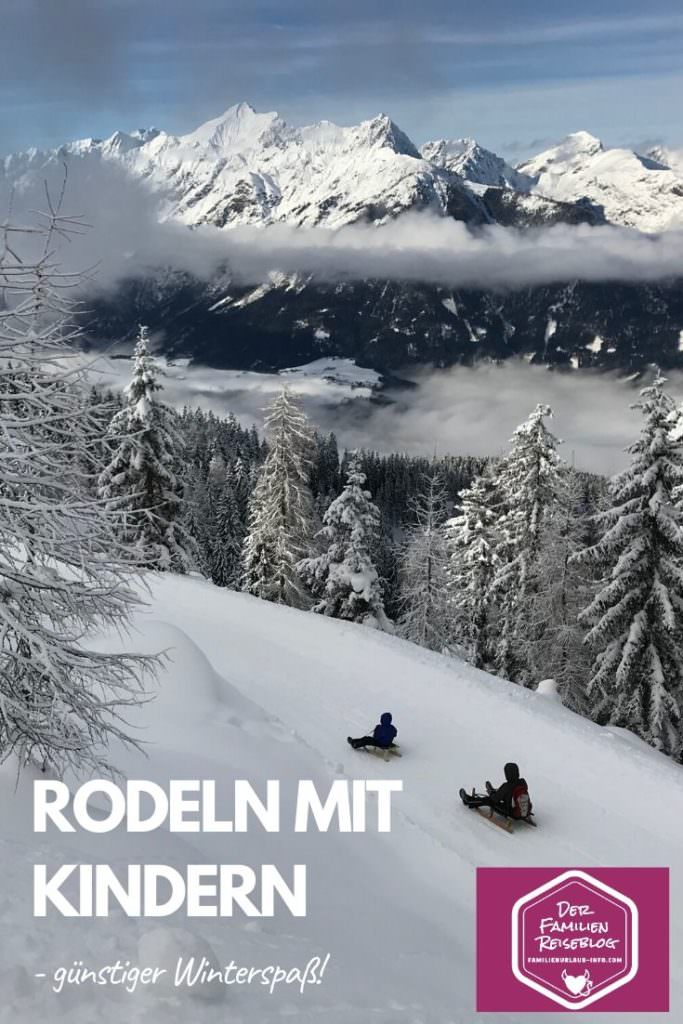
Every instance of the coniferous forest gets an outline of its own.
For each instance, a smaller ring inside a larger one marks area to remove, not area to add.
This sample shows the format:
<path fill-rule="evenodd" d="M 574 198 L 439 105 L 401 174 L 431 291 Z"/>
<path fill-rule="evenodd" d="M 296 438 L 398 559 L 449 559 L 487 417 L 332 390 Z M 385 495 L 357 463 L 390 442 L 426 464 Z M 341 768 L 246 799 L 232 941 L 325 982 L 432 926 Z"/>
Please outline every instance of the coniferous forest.
<path fill-rule="evenodd" d="M 677 760 L 682 757 L 683 635 L 683 420 L 660 375 L 641 392 L 642 432 L 630 448 L 631 466 L 612 481 L 571 468 L 561 457 L 550 408 L 539 403 L 513 433 L 507 453 L 497 460 L 455 456 L 430 459 L 399 454 L 341 450 L 334 434 L 320 434 L 308 420 L 295 393 L 284 387 L 267 412 L 263 436 L 230 417 L 188 408 L 177 414 L 164 404 L 161 373 L 149 353 L 144 328 L 140 331 L 131 381 L 123 397 L 92 391 L 90 401 L 103 419 L 98 491 L 122 516 L 122 540 L 132 543 L 147 569 L 200 572 L 217 585 L 243 591 L 263 599 L 385 630 L 432 650 L 463 657 L 473 665 L 527 687 L 555 686 L 566 706 L 601 723 L 626 727 Z"/>

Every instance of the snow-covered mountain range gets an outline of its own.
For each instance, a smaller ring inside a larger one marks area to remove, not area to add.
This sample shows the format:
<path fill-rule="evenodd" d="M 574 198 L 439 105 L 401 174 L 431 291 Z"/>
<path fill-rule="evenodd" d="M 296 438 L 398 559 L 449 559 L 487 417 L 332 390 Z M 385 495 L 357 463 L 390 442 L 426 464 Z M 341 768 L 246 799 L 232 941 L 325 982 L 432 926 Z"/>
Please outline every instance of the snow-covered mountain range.
<path fill-rule="evenodd" d="M 485 202 L 489 188 L 537 197 L 546 220 L 564 219 L 554 203 L 592 205 L 596 215 L 646 232 L 683 224 L 683 176 L 679 155 L 659 149 L 644 157 L 624 149 L 605 149 L 598 138 L 580 131 L 516 169 L 472 139 L 437 140 L 419 148 L 384 114 L 348 128 L 325 121 L 305 127 L 291 127 L 275 112 L 259 113 L 243 102 L 184 136 L 153 129 L 114 133 L 109 139 L 83 139 L 50 151 L 32 150 L 5 158 L 0 167 L 3 176 L 19 187 L 51 162 L 65 160 L 112 161 L 124 167 L 134 178 L 144 180 L 159 198 L 161 217 L 176 218 L 191 226 L 206 223 L 221 226 L 283 222 L 298 225 L 338 226 L 360 219 L 379 221 L 408 210 L 425 208 L 471 222 L 497 220 Z"/>
<path fill-rule="evenodd" d="M 420 149 L 385 114 L 348 128 L 325 121 L 305 127 L 291 127 L 276 112 L 259 113 L 243 102 L 184 136 L 148 129 L 68 143 L 54 151 L 32 150 L 0 159 L 0 190 L 27 194 L 64 163 L 83 174 L 98 202 L 125 203 L 109 192 L 112 174 L 144 191 L 160 221 L 221 228 L 275 225 L 337 228 L 357 222 L 381 225 L 408 212 L 423 211 L 466 223 L 475 231 L 487 223 L 522 229 L 557 224 L 615 224 L 651 234 L 683 226 L 683 158 L 680 151 L 658 148 L 642 155 L 626 149 L 609 149 L 588 132 L 578 132 L 516 168 L 470 138 L 429 142 Z M 131 338 L 141 318 L 162 333 L 168 354 L 196 358 L 229 368 L 278 369 L 332 356 L 353 358 L 381 371 L 421 361 L 441 365 L 518 354 L 538 362 L 634 369 L 654 360 L 670 367 L 683 359 L 683 301 L 678 284 L 565 283 L 505 293 L 380 281 L 351 281 L 326 285 L 273 274 L 257 289 L 175 272 L 172 252 L 162 275 L 125 281 L 117 295 L 96 301 L 88 333 L 109 340 Z"/>

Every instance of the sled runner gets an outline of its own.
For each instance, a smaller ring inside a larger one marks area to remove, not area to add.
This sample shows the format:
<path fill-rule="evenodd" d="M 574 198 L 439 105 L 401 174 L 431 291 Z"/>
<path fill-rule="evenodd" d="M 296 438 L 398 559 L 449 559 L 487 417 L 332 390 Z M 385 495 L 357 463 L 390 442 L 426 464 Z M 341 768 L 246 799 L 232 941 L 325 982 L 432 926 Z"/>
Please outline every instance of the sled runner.
<path fill-rule="evenodd" d="M 517 821 L 523 822 L 533 827 L 537 827 L 537 823 L 534 821 L 531 813 L 526 817 L 516 817 L 506 814 L 504 810 L 500 808 L 494 808 L 490 806 L 474 806 L 468 802 L 471 799 L 476 799 L 482 796 L 473 789 L 471 794 L 468 795 L 464 789 L 460 789 L 459 794 L 466 807 L 477 810 L 478 814 L 494 825 L 509 833 L 514 833 L 513 824 Z"/>
<path fill-rule="evenodd" d="M 358 749 L 363 749 L 377 757 L 381 758 L 386 762 L 390 761 L 392 756 L 395 757 L 401 757 L 402 755 L 397 744 L 394 744 L 392 747 L 386 748 L 368 745 Z"/>

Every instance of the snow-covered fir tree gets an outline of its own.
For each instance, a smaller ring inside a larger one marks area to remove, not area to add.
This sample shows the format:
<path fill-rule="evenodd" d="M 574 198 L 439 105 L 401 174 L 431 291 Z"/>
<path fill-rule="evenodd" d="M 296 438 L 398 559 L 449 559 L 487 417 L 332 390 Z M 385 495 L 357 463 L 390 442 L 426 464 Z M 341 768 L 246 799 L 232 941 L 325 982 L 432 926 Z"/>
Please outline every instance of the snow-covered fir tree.
<path fill-rule="evenodd" d="M 308 421 L 299 403 L 285 386 L 272 404 L 265 421 L 265 428 L 268 440 L 268 451 L 250 500 L 248 530 L 244 547 L 243 589 L 259 598 L 304 609 L 310 605 L 310 597 L 296 566 L 309 550 L 313 528 L 313 498 L 309 484 L 313 455 L 313 435 Z"/>
<path fill-rule="evenodd" d="M 208 568 L 210 578 L 216 585 L 233 589 L 240 589 L 242 570 L 242 551 L 244 539 L 244 526 L 235 492 L 230 480 L 226 479 L 222 491 L 217 497 L 210 546 L 210 562 Z"/>
<path fill-rule="evenodd" d="M 299 570 L 317 600 L 313 610 L 324 615 L 357 622 L 387 630 L 393 629 L 384 609 L 381 581 L 373 558 L 380 527 L 380 512 L 365 487 L 367 476 L 362 472 L 359 457 L 355 455 L 349 460 L 345 487 L 342 492 L 329 506 L 325 513 L 319 538 L 325 550 L 319 556 L 301 560 Z"/>
<path fill-rule="evenodd" d="M 491 588 L 496 566 L 496 526 L 500 503 L 497 488 L 491 472 L 487 471 L 472 482 L 471 486 L 460 493 L 458 514 L 446 523 L 447 563 L 447 586 L 450 603 L 451 623 L 451 634 L 453 641 L 475 667 L 483 669 L 489 665 L 493 641 Z"/>
<path fill-rule="evenodd" d="M 108 771 L 107 746 L 111 739 L 134 743 L 126 734 L 125 709 L 141 698 L 141 677 L 151 661 L 125 654 L 108 654 L 90 647 L 87 636 L 98 629 L 125 628 L 130 610 L 136 606 L 127 552 L 121 548 L 105 508 L 97 499 L 89 467 L 96 461 L 101 437 L 101 412 L 79 373 L 69 369 L 68 352 L 78 336 L 65 295 L 76 281 L 55 263 L 55 244 L 73 223 L 51 207 L 44 226 L 26 232 L 6 227 L 0 245 L 0 276 L 4 299 L 0 313 L 0 716 L 0 760 L 15 754 L 21 767 L 30 762 L 55 771 Z"/>
<path fill-rule="evenodd" d="M 209 491 L 206 474 L 199 465 L 190 465 L 185 467 L 183 478 L 183 489 L 185 497 L 181 514 L 182 527 L 194 541 L 197 551 L 196 563 L 199 570 L 205 575 L 210 577 L 211 545 L 211 536 L 212 526 L 209 501 Z"/>
<path fill-rule="evenodd" d="M 410 504 L 415 520 L 400 548 L 399 559 L 400 603 L 401 610 L 397 625 L 399 635 L 431 650 L 443 653 L 448 647 L 452 633 L 447 584 L 447 551 L 444 525 L 446 518 L 446 491 L 442 477 L 436 472 L 425 475 L 422 491 Z"/>
<path fill-rule="evenodd" d="M 535 589 L 535 572 L 544 525 L 556 506 L 561 483 L 556 437 L 546 428 L 545 419 L 553 414 L 548 406 L 539 404 L 527 420 L 514 431 L 509 454 L 500 463 L 497 484 L 501 505 L 497 526 L 496 567 L 492 588 L 496 606 L 496 636 L 494 662 L 498 675 L 529 686 L 534 684 L 533 669 L 529 656 L 529 627 L 530 605 Z"/>
<path fill-rule="evenodd" d="M 665 380 L 659 375 L 654 383 L 642 389 L 638 407 L 645 418 L 639 439 L 628 449 L 632 457 L 630 467 L 610 482 L 611 507 L 599 516 L 604 532 L 599 541 L 579 557 L 600 569 L 602 586 L 581 617 L 590 628 L 586 638 L 595 655 L 588 691 L 595 720 L 630 729 L 654 747 L 681 760 L 683 747 L 683 510 L 675 498 L 683 487 L 683 448 L 677 428 L 679 415 L 673 400 L 664 388 Z"/>
<path fill-rule="evenodd" d="M 173 411 L 159 399 L 158 393 L 162 388 L 159 369 L 149 351 L 147 328 L 141 325 L 135 349 L 131 382 L 125 389 L 126 407 L 113 417 L 107 434 L 114 453 L 99 477 L 99 491 L 101 498 L 107 501 L 110 511 L 118 516 L 120 533 L 125 542 L 135 544 L 139 566 L 146 568 L 182 573 L 194 568 L 196 560 L 196 547 L 182 523 L 183 489 L 177 472 L 182 463 L 182 446 Z"/>

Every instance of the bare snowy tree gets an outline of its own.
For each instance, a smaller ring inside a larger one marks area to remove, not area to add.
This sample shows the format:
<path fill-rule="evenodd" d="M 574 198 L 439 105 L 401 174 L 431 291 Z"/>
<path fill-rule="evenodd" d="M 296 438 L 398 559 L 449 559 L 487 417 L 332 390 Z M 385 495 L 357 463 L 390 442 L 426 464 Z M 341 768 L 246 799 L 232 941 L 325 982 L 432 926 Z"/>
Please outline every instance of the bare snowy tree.
<path fill-rule="evenodd" d="M 421 492 L 409 503 L 416 523 L 409 531 L 400 549 L 399 566 L 401 613 L 397 623 L 397 631 L 399 635 L 431 650 L 442 652 L 448 648 L 452 633 L 449 604 L 447 572 L 448 555 L 444 525 L 446 518 L 446 492 L 443 480 L 437 471 L 424 475 Z"/>
<path fill-rule="evenodd" d="M 142 699 L 141 678 L 154 660 L 127 654 L 106 654 L 88 645 L 88 635 L 99 627 L 123 628 L 137 602 L 127 561 L 116 538 L 111 518 L 93 495 L 93 482 L 87 474 L 101 440 L 101 425 L 80 373 L 69 366 L 69 347 L 77 338 L 70 295 L 79 278 L 61 271 L 55 250 L 60 238 L 79 228 L 77 221 L 63 216 L 47 195 L 47 212 L 25 228 L 6 222 L 0 230 L 0 759 L 16 753 L 21 767 L 31 761 L 57 770 L 110 770 L 106 749 L 111 739 L 134 744 L 123 719 L 125 708 Z"/>

